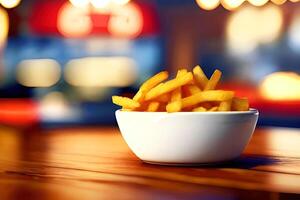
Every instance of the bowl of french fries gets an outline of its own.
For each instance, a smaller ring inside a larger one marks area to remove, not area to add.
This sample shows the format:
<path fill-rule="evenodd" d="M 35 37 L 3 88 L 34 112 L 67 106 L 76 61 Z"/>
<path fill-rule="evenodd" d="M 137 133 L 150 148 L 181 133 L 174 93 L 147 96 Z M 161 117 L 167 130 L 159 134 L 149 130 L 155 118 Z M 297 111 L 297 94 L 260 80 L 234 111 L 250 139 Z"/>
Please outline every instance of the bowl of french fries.
<path fill-rule="evenodd" d="M 227 161 L 239 157 L 248 143 L 254 131 L 258 118 L 258 111 L 249 107 L 248 99 L 236 97 L 234 91 L 227 91 L 218 89 L 218 84 L 222 75 L 221 71 L 215 70 L 209 79 L 203 71 L 200 66 L 195 66 L 191 72 L 185 69 L 179 70 L 174 78 L 169 80 L 169 72 L 163 71 L 155 75 L 144 82 L 133 98 L 117 96 L 112 96 L 112 101 L 123 108 L 116 111 L 116 116 L 119 128 L 124 139 L 130 148 L 136 156 L 145 162 L 151 163 L 179 165 L 202 164 L 207 164 Z"/>

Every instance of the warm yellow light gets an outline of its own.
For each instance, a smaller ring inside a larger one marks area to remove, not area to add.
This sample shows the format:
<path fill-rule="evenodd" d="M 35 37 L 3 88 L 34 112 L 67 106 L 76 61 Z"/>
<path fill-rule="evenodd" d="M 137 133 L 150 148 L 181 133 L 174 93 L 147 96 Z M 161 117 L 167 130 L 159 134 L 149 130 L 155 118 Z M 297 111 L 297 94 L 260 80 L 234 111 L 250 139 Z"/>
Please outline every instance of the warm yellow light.
<path fill-rule="evenodd" d="M 208 10 L 212 10 L 219 6 L 220 2 L 220 0 L 196 0 L 197 4 L 203 9 Z"/>
<path fill-rule="evenodd" d="M 279 7 L 272 5 L 268 5 L 268 6 L 261 8 L 250 6 L 244 7 L 238 10 L 231 15 L 228 20 L 226 28 L 226 35 L 227 45 L 231 53 L 236 54 L 241 54 L 248 53 L 252 51 L 261 44 L 268 43 L 272 42 L 279 37 L 282 28 L 283 22 L 283 15 Z"/>
<path fill-rule="evenodd" d="M 119 5 L 124 5 L 130 2 L 130 0 L 112 0 L 114 4 Z"/>
<path fill-rule="evenodd" d="M 9 19 L 8 15 L 6 11 L 0 7 L 0 51 L 1 53 L 1 49 L 5 44 L 7 39 L 9 28 Z"/>
<path fill-rule="evenodd" d="M 133 38 L 139 35 L 141 32 L 143 28 L 143 17 L 141 12 L 139 8 L 134 4 L 130 3 L 123 6 L 118 6 L 113 9 L 112 8 L 111 17 L 108 23 L 108 30 L 113 36 L 120 37 Z"/>
<path fill-rule="evenodd" d="M 88 7 L 80 8 L 76 7 L 71 4 L 67 2 L 67 3 L 62 6 L 58 14 L 57 27 L 60 33 L 66 37 L 80 37 L 87 36 L 91 31 L 93 26 L 89 13 Z"/>
<path fill-rule="evenodd" d="M 252 5 L 257 6 L 262 6 L 268 2 L 268 0 L 248 0 L 248 3 L 249 1 Z"/>
<path fill-rule="evenodd" d="M 21 1 L 22 0 L 2 0 L 0 1 L 3 6 L 3 7 L 8 8 L 13 8 L 19 5 Z"/>
<path fill-rule="evenodd" d="M 258 29 L 257 24 L 255 17 L 257 13 L 257 10 L 253 7 L 245 7 L 240 9 L 233 13 L 232 14 L 229 18 L 227 22 L 226 31 L 226 38 L 227 46 L 229 47 L 229 51 L 234 54 L 241 54 L 248 53 L 252 51 L 256 48 L 257 44 L 257 40 L 256 29 Z"/>
<path fill-rule="evenodd" d="M 83 58 L 72 60 L 66 65 L 65 72 L 65 78 L 68 83 L 74 86 L 89 87 L 123 87 L 128 86 L 136 81 L 137 75 L 137 71 L 135 62 L 133 59 L 125 57 L 90 57 L 88 58 Z"/>
<path fill-rule="evenodd" d="M 281 5 L 287 1 L 288 0 L 271 0 L 272 2 L 278 5 Z"/>
<path fill-rule="evenodd" d="M 272 74 L 271 74 L 266 77 L 265 78 L 261 84 L 259 89 L 262 96 L 268 99 L 275 100 L 300 100 L 300 76 L 297 74 L 293 72 L 277 72 Z"/>
<path fill-rule="evenodd" d="M 33 59 L 29 60 L 23 60 L 17 67 L 17 81 L 22 85 L 29 87 L 48 87 L 52 86 L 58 82 L 60 78 L 61 72 L 60 65 L 55 60 L 49 59 Z"/>
<path fill-rule="evenodd" d="M 292 2 L 299 2 L 300 0 L 289 0 Z"/>
<path fill-rule="evenodd" d="M 222 0 L 221 3 L 224 8 L 228 10 L 233 10 L 237 8 L 242 5 L 242 3 L 246 0 Z"/>
<path fill-rule="evenodd" d="M 90 0 L 91 4 L 96 8 L 106 8 L 110 6 L 112 2 L 111 0 Z"/>
<path fill-rule="evenodd" d="M 73 6 L 78 7 L 85 7 L 89 5 L 90 1 L 88 0 L 70 0 L 70 2 L 71 2 Z"/>
<path fill-rule="evenodd" d="M 280 34 L 282 28 L 283 22 L 283 16 L 282 12 L 279 7 L 271 5 L 264 7 L 259 17 L 259 22 L 260 26 L 257 28 L 258 40 L 259 43 L 268 43 L 272 42 L 277 39 Z"/>

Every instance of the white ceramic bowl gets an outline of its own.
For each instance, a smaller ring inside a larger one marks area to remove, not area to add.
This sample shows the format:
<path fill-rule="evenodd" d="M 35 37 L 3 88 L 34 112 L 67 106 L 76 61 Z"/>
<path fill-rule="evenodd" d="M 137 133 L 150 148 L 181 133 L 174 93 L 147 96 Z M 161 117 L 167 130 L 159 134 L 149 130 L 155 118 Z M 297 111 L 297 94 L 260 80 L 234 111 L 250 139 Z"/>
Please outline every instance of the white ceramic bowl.
<path fill-rule="evenodd" d="M 132 112 L 117 110 L 116 116 L 119 127 L 123 137 L 130 148 L 138 158 L 146 162 L 164 164 L 202 164 L 227 161 L 236 158 L 241 154 L 248 143 L 254 131 L 258 117 L 258 111 L 252 108 L 250 111 L 236 112 L 180 112 L 176 113 L 156 112 Z"/>

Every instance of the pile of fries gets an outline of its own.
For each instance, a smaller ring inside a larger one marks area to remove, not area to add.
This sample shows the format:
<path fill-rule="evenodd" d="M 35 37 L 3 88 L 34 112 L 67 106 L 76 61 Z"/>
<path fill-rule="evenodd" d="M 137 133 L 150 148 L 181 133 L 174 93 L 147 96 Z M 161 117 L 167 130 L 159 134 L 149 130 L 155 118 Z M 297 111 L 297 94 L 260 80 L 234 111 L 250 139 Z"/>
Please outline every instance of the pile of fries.
<path fill-rule="evenodd" d="M 113 103 L 117 105 L 122 106 L 122 110 L 127 111 L 165 112 L 179 112 L 181 111 L 186 112 L 193 111 L 191 112 L 222 111 L 245 111 L 249 110 L 248 98 L 236 98 L 233 91 L 217 90 L 216 89 L 222 74 L 220 70 L 215 70 L 209 80 L 199 65 L 194 67 L 192 72 L 189 72 L 185 69 L 178 70 L 177 74 L 175 78 L 167 81 L 169 76 L 168 72 L 163 71 L 155 75 L 143 83 L 138 91 L 132 99 L 130 98 L 118 96 L 113 96 L 112 99 Z"/>

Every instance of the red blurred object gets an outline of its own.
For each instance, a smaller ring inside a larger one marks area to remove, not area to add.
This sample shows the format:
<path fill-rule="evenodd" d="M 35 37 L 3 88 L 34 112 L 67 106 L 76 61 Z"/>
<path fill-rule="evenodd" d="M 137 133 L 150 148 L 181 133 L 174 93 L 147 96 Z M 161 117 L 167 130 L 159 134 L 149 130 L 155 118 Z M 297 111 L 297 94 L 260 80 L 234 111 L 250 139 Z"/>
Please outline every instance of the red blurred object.
<path fill-rule="evenodd" d="M 59 32 L 57 28 L 57 18 L 60 8 L 62 7 L 65 2 L 64 0 L 53 0 L 49 1 L 36 1 L 30 13 L 29 20 L 29 25 L 33 33 L 34 32 L 35 33 L 44 35 L 45 34 L 59 34 Z"/>
<path fill-rule="evenodd" d="M 35 124 L 39 122 L 38 106 L 36 102 L 32 100 L 28 99 L 0 99 L 0 124 L 10 125 L 17 126 L 27 126 Z"/>
<path fill-rule="evenodd" d="M 29 19 L 29 26 L 32 32 L 36 34 L 47 35 L 62 35 L 57 27 L 59 20 L 59 14 L 66 3 L 70 3 L 65 0 L 53 0 L 49 1 L 43 0 L 41 1 L 35 1 Z M 159 33 L 159 28 L 158 17 L 156 13 L 154 8 L 150 5 L 142 3 L 131 2 L 129 3 L 135 6 L 141 14 L 143 23 L 142 28 L 138 36 L 144 35 L 155 34 Z M 83 36 L 94 35 L 110 35 L 115 36 L 109 30 L 109 21 L 113 15 L 110 13 L 102 13 L 95 11 L 90 7 L 88 16 L 92 23 L 92 29 L 89 34 Z M 79 24 L 75 24 L 75 26 Z"/>

